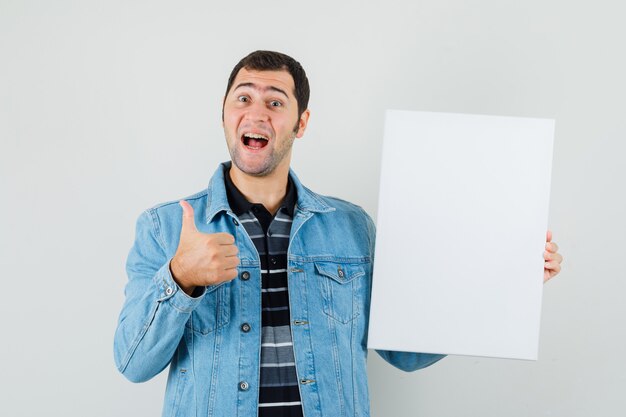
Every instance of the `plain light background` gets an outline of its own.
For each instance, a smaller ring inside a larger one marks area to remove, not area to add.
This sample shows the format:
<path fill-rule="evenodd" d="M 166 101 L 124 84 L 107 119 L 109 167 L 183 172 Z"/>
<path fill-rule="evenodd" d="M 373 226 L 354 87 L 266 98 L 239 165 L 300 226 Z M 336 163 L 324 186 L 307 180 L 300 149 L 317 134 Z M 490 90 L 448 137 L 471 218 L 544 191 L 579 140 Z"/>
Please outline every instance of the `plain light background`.
<path fill-rule="evenodd" d="M 349 199 L 376 216 L 380 149 L 385 108 L 555 118 L 556 123 L 550 223 L 565 259 L 563 273 L 544 288 L 539 362 L 452 357 L 412 375 L 391 368 L 373 353 L 368 367 L 374 416 L 520 416 L 589 416 L 620 415 L 626 408 L 626 338 L 623 267 L 626 201 L 624 197 L 626 119 L 623 2 L 616 1 L 527 0 L 354 1 L 316 2 L 105 1 L 0 1 L 0 267 L 2 273 L 0 403 L 1 416 L 160 416 L 164 387 L 163 374 L 146 384 L 133 385 L 116 372 L 112 356 L 112 340 L 126 279 L 123 265 L 133 238 L 135 220 L 144 208 L 202 190 L 219 161 L 227 159 L 220 119 L 221 103 L 229 71 L 242 56 L 256 49 L 274 49 L 293 55 L 307 70 L 312 88 L 310 125 L 305 137 L 295 143 L 293 166 L 305 184 L 319 192 Z"/>

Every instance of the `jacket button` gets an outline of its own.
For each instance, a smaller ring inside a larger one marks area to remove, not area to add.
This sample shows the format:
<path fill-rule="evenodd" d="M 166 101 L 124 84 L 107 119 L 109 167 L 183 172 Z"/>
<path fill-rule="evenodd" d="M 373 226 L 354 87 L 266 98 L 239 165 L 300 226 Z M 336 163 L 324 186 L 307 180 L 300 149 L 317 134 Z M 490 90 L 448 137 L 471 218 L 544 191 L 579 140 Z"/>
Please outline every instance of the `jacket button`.
<path fill-rule="evenodd" d="M 237 219 L 234 218 L 232 219 L 235 226 L 238 226 L 239 224 L 239 223 Z"/>
<path fill-rule="evenodd" d="M 241 330 L 245 333 L 249 332 L 251 330 L 251 326 L 247 323 L 243 323 L 241 326 Z"/>
<path fill-rule="evenodd" d="M 173 293 L 173 289 L 171 287 L 167 287 L 165 290 L 165 294 L 168 296 L 172 294 Z"/>
<path fill-rule="evenodd" d="M 241 381 L 239 384 L 239 386 L 240 390 L 245 391 L 247 391 L 249 388 L 249 384 L 245 381 Z"/>
<path fill-rule="evenodd" d="M 342 269 L 338 269 L 338 276 L 341 278 L 343 278 L 345 275 L 344 271 Z"/>
<path fill-rule="evenodd" d="M 250 273 L 247 271 L 243 271 L 241 274 L 241 279 L 245 281 L 249 280 L 250 276 Z"/>

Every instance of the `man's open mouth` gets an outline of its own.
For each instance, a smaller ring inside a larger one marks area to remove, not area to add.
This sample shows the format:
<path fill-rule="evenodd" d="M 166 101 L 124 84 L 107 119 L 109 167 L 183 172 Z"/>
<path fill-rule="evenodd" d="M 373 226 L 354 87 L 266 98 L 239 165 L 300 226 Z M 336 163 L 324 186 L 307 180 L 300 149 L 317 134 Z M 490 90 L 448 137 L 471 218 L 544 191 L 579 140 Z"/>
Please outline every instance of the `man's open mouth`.
<path fill-rule="evenodd" d="M 261 149 L 267 145 L 269 139 L 265 136 L 259 134 L 251 133 L 246 133 L 242 135 L 241 139 L 245 146 L 252 149 Z"/>

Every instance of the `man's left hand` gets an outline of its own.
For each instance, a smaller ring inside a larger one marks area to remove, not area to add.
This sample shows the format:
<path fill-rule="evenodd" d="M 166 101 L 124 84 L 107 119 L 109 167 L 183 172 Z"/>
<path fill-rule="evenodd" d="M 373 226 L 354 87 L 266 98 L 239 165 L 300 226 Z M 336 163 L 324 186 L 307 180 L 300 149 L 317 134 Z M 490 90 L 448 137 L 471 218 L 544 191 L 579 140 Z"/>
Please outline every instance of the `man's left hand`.
<path fill-rule="evenodd" d="M 552 241 L 552 233 L 549 229 L 547 232 L 546 245 L 546 250 L 544 253 L 544 257 L 545 261 L 544 266 L 544 283 L 551 279 L 558 274 L 561 270 L 561 263 L 563 259 L 562 255 L 558 253 L 558 245 Z"/>

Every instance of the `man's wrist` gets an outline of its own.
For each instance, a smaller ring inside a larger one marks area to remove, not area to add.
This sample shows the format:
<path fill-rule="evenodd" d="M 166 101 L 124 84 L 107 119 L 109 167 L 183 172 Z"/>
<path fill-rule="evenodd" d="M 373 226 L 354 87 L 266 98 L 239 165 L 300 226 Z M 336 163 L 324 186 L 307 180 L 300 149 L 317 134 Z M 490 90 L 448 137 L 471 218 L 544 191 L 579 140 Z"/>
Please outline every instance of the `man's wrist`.
<path fill-rule="evenodd" d="M 184 282 L 181 278 L 182 272 L 175 257 L 170 260 L 169 266 L 170 272 L 174 281 L 176 282 L 180 289 L 182 289 L 187 295 L 191 296 L 194 291 L 196 287 L 195 285 L 191 285 Z"/>

